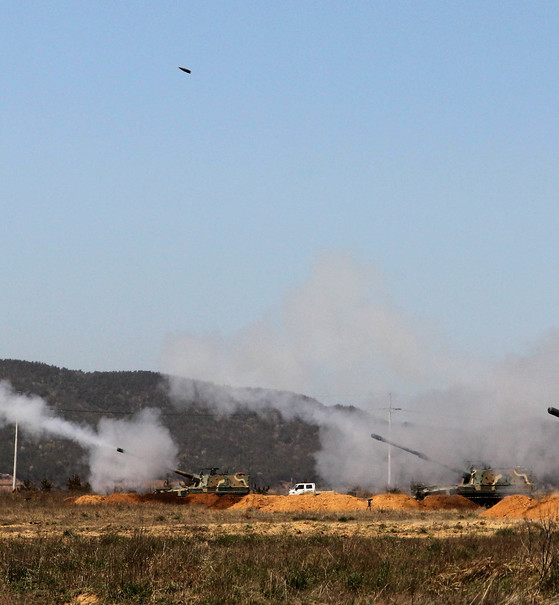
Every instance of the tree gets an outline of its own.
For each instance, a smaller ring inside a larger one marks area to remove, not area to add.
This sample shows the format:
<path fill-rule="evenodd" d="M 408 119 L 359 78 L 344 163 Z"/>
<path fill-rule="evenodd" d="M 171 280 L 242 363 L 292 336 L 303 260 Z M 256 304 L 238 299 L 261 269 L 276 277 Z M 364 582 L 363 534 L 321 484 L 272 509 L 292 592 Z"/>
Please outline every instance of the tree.
<path fill-rule="evenodd" d="M 25 479 L 19 488 L 20 491 L 36 491 L 36 487 L 34 483 L 30 480 L 29 479 Z"/>
<path fill-rule="evenodd" d="M 41 481 L 40 486 L 40 490 L 42 491 L 49 492 L 53 487 L 53 483 L 48 480 L 47 478 L 43 478 Z"/>
<path fill-rule="evenodd" d="M 83 489 L 81 477 L 77 474 L 74 474 L 68 479 L 67 484 L 67 489 L 70 491 L 84 490 Z"/>

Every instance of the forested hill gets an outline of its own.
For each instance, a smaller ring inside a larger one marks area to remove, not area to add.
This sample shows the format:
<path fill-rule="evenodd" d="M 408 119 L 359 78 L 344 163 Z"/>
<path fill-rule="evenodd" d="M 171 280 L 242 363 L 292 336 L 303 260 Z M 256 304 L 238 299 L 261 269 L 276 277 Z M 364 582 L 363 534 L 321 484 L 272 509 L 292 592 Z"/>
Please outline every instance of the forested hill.
<path fill-rule="evenodd" d="M 218 415 L 206 402 L 203 388 L 191 390 L 194 394 L 178 408 L 172 404 L 165 386 L 165 377 L 158 373 L 145 371 L 101 372 L 85 372 L 56 367 L 41 363 L 13 360 L 0 360 L 0 380 L 8 380 L 17 392 L 41 396 L 61 417 L 73 422 L 95 426 L 102 417 L 125 418 L 146 407 L 159 408 L 162 422 L 168 427 L 179 450 L 179 467 L 196 473 L 200 468 L 213 466 L 232 471 L 242 470 L 248 473 L 257 485 L 275 485 L 293 479 L 315 480 L 316 476 L 313 454 L 319 449 L 318 428 L 297 419 L 287 421 L 277 412 L 271 411 L 263 415 L 240 410 L 229 416 Z M 84 449 L 71 441 L 45 436 L 38 439 L 20 432 L 18 453 L 18 478 L 38 483 L 46 479 L 63 488 L 69 477 L 76 473 L 86 480 L 89 472 Z M 0 473 L 12 473 L 14 429 L 12 425 L 0 428 Z M 321 405 L 318 401 L 292 394 L 305 405 Z M 251 394 L 267 394 L 262 390 L 244 390 Z M 219 387 L 212 385 L 211 393 L 219 392 Z M 193 383 L 203 387 L 205 383 Z"/>

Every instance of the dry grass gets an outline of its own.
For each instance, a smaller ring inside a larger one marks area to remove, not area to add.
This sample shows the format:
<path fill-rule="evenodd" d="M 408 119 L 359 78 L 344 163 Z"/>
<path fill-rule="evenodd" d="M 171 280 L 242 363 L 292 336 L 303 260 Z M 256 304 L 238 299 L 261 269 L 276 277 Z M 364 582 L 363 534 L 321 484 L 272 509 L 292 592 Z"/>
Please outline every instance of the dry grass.
<path fill-rule="evenodd" d="M 556 603 L 559 577 L 555 526 L 505 522 L 493 525 L 471 513 L 379 512 L 293 514 L 219 510 L 153 503 L 137 505 L 78 506 L 63 502 L 62 494 L 55 494 L 24 500 L 21 495 L 0 497 L 0 605 L 16 605 L 140 603 L 168 605 L 183 603 L 216 604 L 313 603 L 472 604 Z M 547 544 L 550 565 L 544 569 L 537 562 Z M 540 536 L 548 540 L 541 545 Z"/>

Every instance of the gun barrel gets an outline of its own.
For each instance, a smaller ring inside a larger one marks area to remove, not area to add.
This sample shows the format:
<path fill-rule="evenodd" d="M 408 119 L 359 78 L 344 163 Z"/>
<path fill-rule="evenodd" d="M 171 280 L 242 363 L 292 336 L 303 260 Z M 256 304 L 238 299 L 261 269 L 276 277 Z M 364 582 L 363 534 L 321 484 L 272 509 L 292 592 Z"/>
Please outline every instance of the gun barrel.
<path fill-rule="evenodd" d="M 177 469 L 174 469 L 173 473 L 174 472 L 177 474 L 187 478 L 190 480 L 194 480 L 199 479 L 199 476 L 188 472 Z"/>
<path fill-rule="evenodd" d="M 371 436 L 372 438 L 385 443 L 412 454 L 422 459 L 439 465 L 451 470 L 456 473 L 462 473 L 462 469 L 457 469 L 446 464 L 433 459 L 420 452 L 406 447 L 395 443 L 377 434 L 372 433 Z"/>
<path fill-rule="evenodd" d="M 558 409 L 554 407 L 548 407 L 548 413 L 557 417 L 559 417 L 559 409 Z"/>
<path fill-rule="evenodd" d="M 408 452 L 416 456 L 425 460 L 430 460 L 427 456 L 418 451 L 399 445 L 377 434 L 371 434 L 371 437 L 377 440 L 388 444 Z"/>

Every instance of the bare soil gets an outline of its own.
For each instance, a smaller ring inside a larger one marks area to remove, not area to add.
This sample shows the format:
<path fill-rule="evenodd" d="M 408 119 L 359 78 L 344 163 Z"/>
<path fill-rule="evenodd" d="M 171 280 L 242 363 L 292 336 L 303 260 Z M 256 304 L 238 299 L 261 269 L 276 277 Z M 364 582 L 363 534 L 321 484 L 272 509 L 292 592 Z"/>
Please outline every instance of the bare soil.
<path fill-rule="evenodd" d="M 559 520 L 559 496 L 555 495 L 551 495 L 540 499 L 536 499 L 523 495 L 512 495 L 505 498 L 491 508 L 482 513 L 483 517 L 491 519 L 530 519 L 535 520 L 546 519 Z"/>

